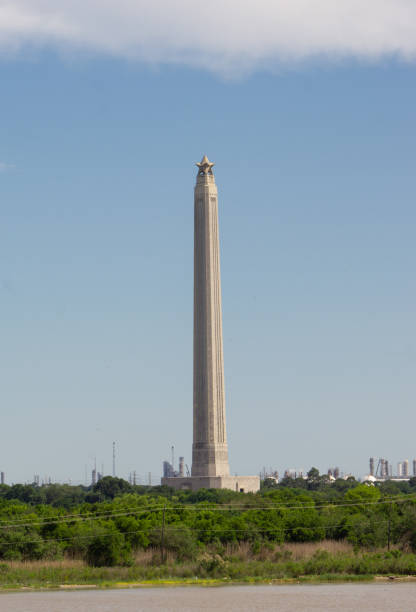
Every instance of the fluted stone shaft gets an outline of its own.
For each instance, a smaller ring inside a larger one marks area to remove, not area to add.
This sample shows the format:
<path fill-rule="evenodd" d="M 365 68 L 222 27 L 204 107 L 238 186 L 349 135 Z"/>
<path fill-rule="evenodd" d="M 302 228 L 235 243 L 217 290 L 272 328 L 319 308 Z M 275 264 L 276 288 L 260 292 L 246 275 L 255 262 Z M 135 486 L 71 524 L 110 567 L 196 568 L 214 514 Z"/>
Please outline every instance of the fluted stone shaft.
<path fill-rule="evenodd" d="M 228 450 L 226 433 L 223 354 L 221 296 L 217 190 L 211 164 L 206 158 L 201 162 L 194 193 L 194 343 L 193 400 L 193 437 L 192 476 L 229 476 Z"/>
<path fill-rule="evenodd" d="M 197 165 L 199 169 L 194 194 L 194 359 L 193 386 L 193 430 L 192 477 L 176 476 L 162 478 L 162 484 L 178 490 L 190 490 L 197 491 L 203 488 L 226 489 L 242 492 L 257 492 L 261 486 L 259 476 L 229 476 L 229 469 L 225 414 L 223 350 L 222 327 L 221 294 L 217 189 L 212 169 L 213 165 L 205 156 Z"/>

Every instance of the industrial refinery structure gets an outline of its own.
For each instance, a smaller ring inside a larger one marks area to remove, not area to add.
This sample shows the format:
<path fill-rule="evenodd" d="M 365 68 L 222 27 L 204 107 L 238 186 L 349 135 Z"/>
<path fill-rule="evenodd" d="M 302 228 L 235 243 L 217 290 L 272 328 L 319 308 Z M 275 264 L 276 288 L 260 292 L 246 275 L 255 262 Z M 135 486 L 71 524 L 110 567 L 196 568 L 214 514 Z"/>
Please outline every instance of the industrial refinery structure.
<path fill-rule="evenodd" d="M 408 459 L 405 459 L 397 463 L 396 471 L 394 471 L 393 464 L 384 458 L 380 458 L 370 457 L 369 462 L 369 474 L 364 477 L 363 480 L 376 482 L 388 480 L 397 481 L 407 481 L 411 478 L 416 476 L 416 459 L 413 459 L 412 464 L 412 470 L 410 470 L 410 463 Z"/>

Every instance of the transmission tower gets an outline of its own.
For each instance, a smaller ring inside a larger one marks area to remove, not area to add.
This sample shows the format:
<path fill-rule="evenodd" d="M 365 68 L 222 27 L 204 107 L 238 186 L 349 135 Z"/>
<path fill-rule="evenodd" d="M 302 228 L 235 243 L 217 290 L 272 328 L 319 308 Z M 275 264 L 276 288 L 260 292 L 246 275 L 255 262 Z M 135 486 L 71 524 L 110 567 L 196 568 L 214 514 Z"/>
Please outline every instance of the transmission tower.
<path fill-rule="evenodd" d="M 115 443 L 113 440 L 113 465 L 112 474 L 114 478 L 116 474 L 115 459 L 116 455 L 115 454 Z"/>

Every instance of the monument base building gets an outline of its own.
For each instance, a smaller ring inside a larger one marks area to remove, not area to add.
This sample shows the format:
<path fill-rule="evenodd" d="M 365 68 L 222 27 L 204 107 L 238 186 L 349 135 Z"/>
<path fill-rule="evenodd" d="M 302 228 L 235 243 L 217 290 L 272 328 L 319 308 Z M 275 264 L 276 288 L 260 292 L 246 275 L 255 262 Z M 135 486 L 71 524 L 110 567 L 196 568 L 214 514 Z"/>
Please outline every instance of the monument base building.
<path fill-rule="evenodd" d="M 259 491 L 260 487 L 260 480 L 259 476 L 194 476 L 188 477 L 176 477 L 162 478 L 161 484 L 171 487 L 178 490 L 187 490 L 196 491 L 200 489 L 229 489 L 237 492 L 252 493 Z"/>
<path fill-rule="evenodd" d="M 162 484 L 178 489 L 196 491 L 203 488 L 228 489 L 239 492 L 257 492 L 260 487 L 260 478 L 256 476 L 230 476 L 225 414 L 224 374 L 219 242 L 217 188 L 212 170 L 213 164 L 205 156 L 199 164 L 194 196 L 194 283 L 193 412 L 193 438 L 191 475 L 185 478 L 183 475 L 162 477 Z"/>

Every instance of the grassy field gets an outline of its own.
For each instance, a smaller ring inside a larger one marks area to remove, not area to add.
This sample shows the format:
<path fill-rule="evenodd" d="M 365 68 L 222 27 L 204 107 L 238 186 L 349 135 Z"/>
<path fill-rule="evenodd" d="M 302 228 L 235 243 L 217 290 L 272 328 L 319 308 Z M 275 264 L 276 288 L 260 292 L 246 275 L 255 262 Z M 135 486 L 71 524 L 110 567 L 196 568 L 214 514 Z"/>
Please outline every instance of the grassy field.
<path fill-rule="evenodd" d="M 229 545 L 217 550 L 213 548 L 202 553 L 193 561 L 180 562 L 171 554 L 161 563 L 159 550 L 137 551 L 134 563 L 127 567 L 90 567 L 83 560 L 67 559 L 59 561 L 12 561 L 0 564 L 0 585 L 1 589 L 93 587 L 122 587 L 143 585 L 208 584 L 246 582 L 283 582 L 323 580 L 367 580 L 377 576 L 416 576 L 416 555 L 399 551 L 389 551 L 384 550 L 355 552 L 350 544 L 342 542 L 326 541 L 317 543 L 287 544 L 283 546 L 264 546 L 254 550 L 249 544 Z"/>

